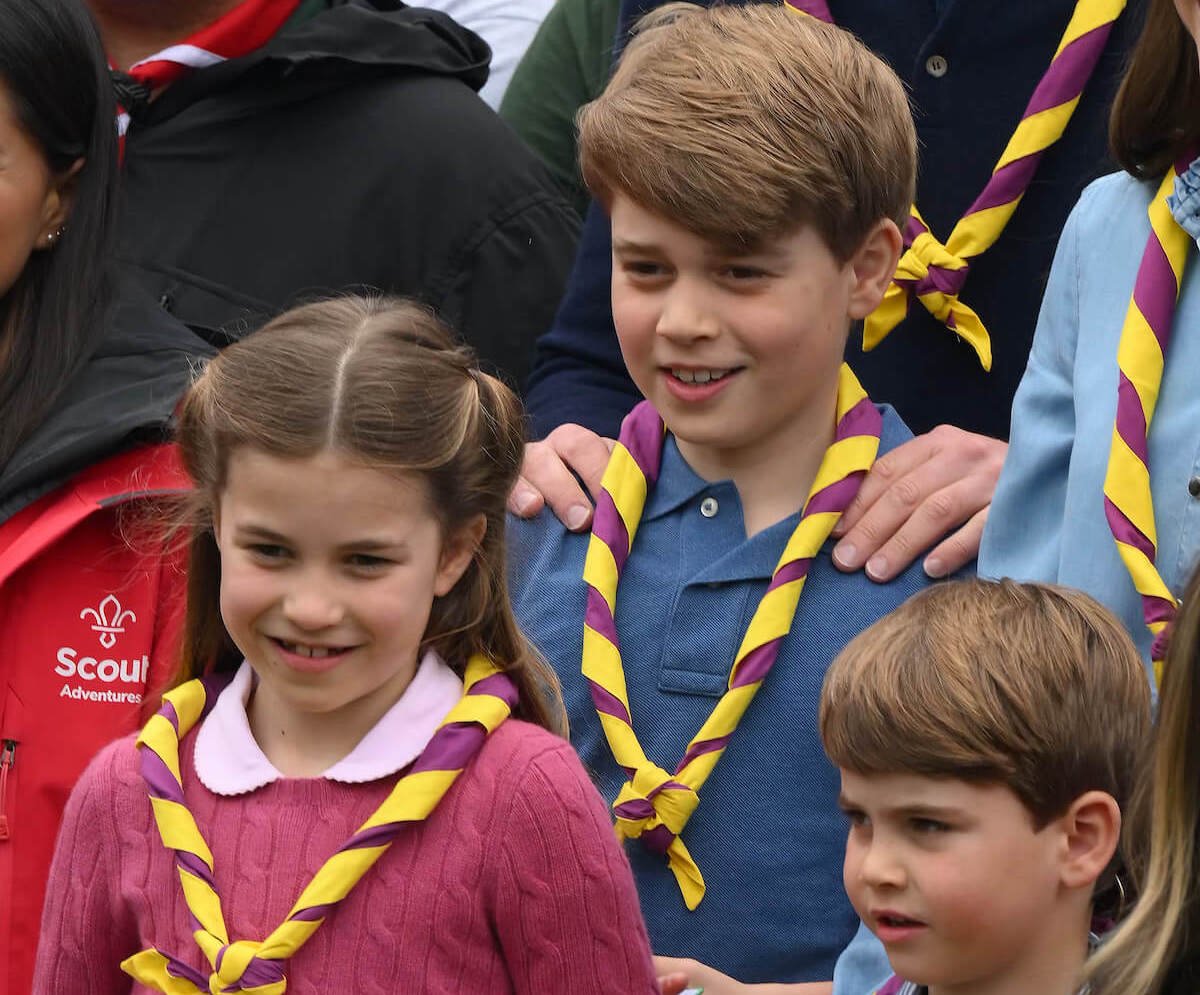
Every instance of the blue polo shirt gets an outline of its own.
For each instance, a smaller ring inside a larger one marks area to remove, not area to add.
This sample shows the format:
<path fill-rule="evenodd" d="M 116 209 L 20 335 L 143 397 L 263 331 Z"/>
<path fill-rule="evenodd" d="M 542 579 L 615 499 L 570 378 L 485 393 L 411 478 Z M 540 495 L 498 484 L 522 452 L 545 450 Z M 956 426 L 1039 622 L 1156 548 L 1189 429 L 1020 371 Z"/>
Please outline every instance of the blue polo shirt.
<path fill-rule="evenodd" d="M 707 895 L 696 911 L 688 912 L 666 860 L 634 841 L 627 844 L 654 950 L 661 955 L 694 957 L 746 982 L 829 980 L 838 954 L 849 942 L 858 924 L 840 884 L 846 824 L 836 805 L 840 779 L 823 752 L 815 724 L 820 692 L 827 665 L 852 637 L 930 582 L 916 566 L 885 586 L 833 568 L 828 542 L 814 561 L 790 633 L 782 642 L 779 658 L 709 780 L 682 837 L 706 879 Z M 738 492 L 731 481 L 706 482 L 689 467 L 668 435 L 659 482 L 650 495 L 617 596 L 616 613 L 634 727 L 649 760 L 672 771 L 725 687 L 734 656 L 800 512 L 748 539 Z M 581 577 L 589 537 L 570 533 L 548 512 L 531 521 L 509 520 L 513 598 L 520 624 L 561 677 L 573 742 L 607 802 L 612 802 L 625 778 L 609 751 L 580 668 L 586 589 Z M 881 454 L 912 437 L 892 409 L 882 406 Z"/>

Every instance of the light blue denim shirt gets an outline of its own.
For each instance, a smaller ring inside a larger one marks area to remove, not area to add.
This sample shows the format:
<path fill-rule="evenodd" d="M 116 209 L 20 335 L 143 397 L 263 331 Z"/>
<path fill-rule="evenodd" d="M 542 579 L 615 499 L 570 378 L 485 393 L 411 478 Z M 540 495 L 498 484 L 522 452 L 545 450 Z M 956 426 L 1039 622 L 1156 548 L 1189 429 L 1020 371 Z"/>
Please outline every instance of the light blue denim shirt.
<path fill-rule="evenodd" d="M 824 674 L 833 657 L 860 631 L 929 583 L 918 564 L 882 586 L 833 568 L 828 541 L 813 562 L 791 630 L 782 643 L 778 659 L 704 788 L 682 837 L 705 877 L 708 893 L 695 912 L 687 910 L 665 859 L 636 841 L 626 845 L 655 953 L 696 958 L 746 982 L 826 980 L 859 923 L 840 885 L 847 822 L 837 806 L 839 778 L 823 750 L 815 721 Z M 649 495 L 617 597 L 616 615 L 635 730 L 650 760 L 673 769 L 724 690 L 737 648 L 800 513 L 747 539 L 739 494 L 731 480 L 707 482 L 691 469 L 668 436 L 659 482 Z M 608 803 L 625 780 L 606 743 L 580 667 L 586 592 L 581 576 L 588 536 L 569 533 L 546 511 L 531 521 L 509 520 L 513 604 L 522 627 L 561 677 L 573 743 Z M 885 406 L 880 451 L 884 453 L 912 437 L 895 413 Z"/>
<path fill-rule="evenodd" d="M 1103 491 L 1116 408 L 1118 340 L 1149 231 L 1147 207 L 1159 184 L 1138 182 L 1123 172 L 1098 179 L 1083 192 L 1065 227 L 1050 274 L 1028 365 L 1015 397 L 1010 448 L 992 504 L 978 562 L 980 575 L 1060 583 L 1085 590 L 1119 614 L 1148 662 L 1151 642 L 1137 594 L 1118 553 L 1104 514 Z M 1173 327 L 1159 402 L 1149 436 L 1151 482 L 1158 537 L 1158 566 L 1165 582 L 1178 596 L 1200 554 L 1200 269 L 1189 259 Z M 871 995 L 891 974 L 882 945 L 864 926 L 838 960 L 833 995 Z M 1194 237 L 1200 237 L 1200 159 L 1178 181 L 1169 203 L 1177 221 Z"/>
<path fill-rule="evenodd" d="M 1015 396 L 1010 449 L 991 507 L 978 564 L 981 575 L 1057 582 L 1087 591 L 1120 616 L 1148 661 L 1151 640 L 1143 618 L 1140 599 L 1119 556 L 1104 514 L 1103 493 L 1116 409 L 1118 341 L 1149 230 L 1147 207 L 1158 185 L 1115 173 L 1088 186 L 1066 224 L 1053 264 L 1026 372 Z M 1185 269 L 1159 400 L 1149 433 L 1150 477 L 1158 539 L 1157 567 L 1166 584 L 1178 597 L 1200 555 L 1200 273 L 1193 252 Z M 1178 181 L 1170 205 L 1175 218 L 1194 237 L 1200 234 L 1200 163 L 1198 159 Z"/>

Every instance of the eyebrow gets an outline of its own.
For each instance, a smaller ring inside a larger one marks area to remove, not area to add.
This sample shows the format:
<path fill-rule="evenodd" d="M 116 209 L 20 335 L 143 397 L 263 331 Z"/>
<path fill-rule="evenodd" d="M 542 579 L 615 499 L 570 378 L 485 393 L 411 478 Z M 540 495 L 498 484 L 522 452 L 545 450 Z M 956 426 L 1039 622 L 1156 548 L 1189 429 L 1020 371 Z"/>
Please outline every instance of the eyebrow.
<path fill-rule="evenodd" d="M 890 807 L 883 810 L 884 814 L 938 819 L 960 817 L 964 814 L 959 807 L 951 806 L 941 806 L 923 803 L 915 803 Z M 838 804 L 841 809 L 860 811 L 865 807 L 843 794 L 839 794 Z"/>
<path fill-rule="evenodd" d="M 338 545 L 338 549 L 366 552 L 407 549 L 407 543 L 399 539 L 389 539 L 365 537 Z M 235 525 L 235 532 L 240 539 L 259 539 L 279 545 L 288 545 L 293 542 L 290 538 L 261 525 L 251 523 Z"/>

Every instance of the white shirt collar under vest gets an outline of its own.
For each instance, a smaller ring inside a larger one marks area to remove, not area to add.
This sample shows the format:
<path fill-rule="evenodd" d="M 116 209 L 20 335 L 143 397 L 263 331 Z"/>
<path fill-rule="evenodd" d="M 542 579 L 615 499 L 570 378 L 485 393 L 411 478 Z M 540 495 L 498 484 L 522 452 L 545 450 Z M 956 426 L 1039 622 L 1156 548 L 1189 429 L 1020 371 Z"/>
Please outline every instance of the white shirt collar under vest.
<path fill-rule="evenodd" d="M 463 695 L 463 682 L 435 652 L 425 653 L 412 680 L 401 696 L 347 756 L 325 771 L 322 777 L 345 783 L 365 783 L 394 774 L 415 760 L 431 740 L 435 730 Z M 215 794 L 230 796 L 250 792 L 283 777 L 264 754 L 251 733 L 246 708 L 255 680 L 250 664 L 243 662 L 229 685 L 220 693 L 212 710 L 198 730 L 193 764 L 200 782 Z"/>

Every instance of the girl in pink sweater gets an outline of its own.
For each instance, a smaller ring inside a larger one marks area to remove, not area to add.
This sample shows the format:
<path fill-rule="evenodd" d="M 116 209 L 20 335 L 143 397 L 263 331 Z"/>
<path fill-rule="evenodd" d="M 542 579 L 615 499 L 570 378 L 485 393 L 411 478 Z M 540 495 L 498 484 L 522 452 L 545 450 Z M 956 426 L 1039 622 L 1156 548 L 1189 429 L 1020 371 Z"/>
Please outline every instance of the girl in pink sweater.
<path fill-rule="evenodd" d="M 178 438 L 184 464 L 195 483 L 187 623 L 179 683 L 138 739 L 116 741 L 92 762 L 67 806 L 49 884 L 34 986 L 37 995 L 140 993 L 445 993 L 449 995 L 655 993 L 657 988 L 633 882 L 603 805 L 559 729 L 554 677 L 522 638 L 509 609 L 504 574 L 504 502 L 517 474 L 523 444 L 521 408 L 510 390 L 480 370 L 429 314 L 404 302 L 346 299 L 296 309 L 214 359 L 183 401 Z"/>

